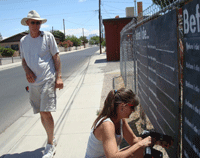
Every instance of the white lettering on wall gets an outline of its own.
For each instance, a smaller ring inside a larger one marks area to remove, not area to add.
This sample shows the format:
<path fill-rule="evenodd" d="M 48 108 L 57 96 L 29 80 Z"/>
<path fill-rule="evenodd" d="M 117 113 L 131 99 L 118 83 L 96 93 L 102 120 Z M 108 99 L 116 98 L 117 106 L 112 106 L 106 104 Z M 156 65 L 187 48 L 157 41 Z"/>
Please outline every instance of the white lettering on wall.
<path fill-rule="evenodd" d="M 197 128 L 199 127 L 197 127 L 186 118 L 188 117 L 185 117 L 185 123 L 198 135 L 200 135 L 200 129 Z"/>
<path fill-rule="evenodd" d="M 200 72 L 200 68 L 199 65 L 194 65 L 196 64 L 192 65 L 191 63 L 186 62 L 186 68 L 197 71 L 198 72 Z"/>
<path fill-rule="evenodd" d="M 186 9 L 183 10 L 184 26 L 184 34 L 188 34 L 190 30 L 191 34 L 192 33 L 200 32 L 200 15 L 199 8 L 199 4 L 197 4 L 196 7 L 196 13 L 195 15 L 191 14 L 193 15 L 189 15 L 188 10 Z"/>
<path fill-rule="evenodd" d="M 196 147 L 189 139 L 186 134 L 184 134 L 184 138 L 191 147 L 200 158 L 200 153 L 198 149 Z"/>
<path fill-rule="evenodd" d="M 199 108 L 196 106 L 190 103 L 190 100 L 189 102 L 186 98 L 185 100 L 185 104 L 190 108 L 195 111 L 199 116 L 200 114 L 200 108 Z"/>
<path fill-rule="evenodd" d="M 187 42 L 186 43 L 186 50 L 195 50 L 199 51 L 200 49 L 200 47 L 198 43 L 192 44 L 191 44 Z"/>
<path fill-rule="evenodd" d="M 185 81 L 185 83 L 186 87 L 190 88 L 199 93 L 200 91 L 199 87 L 197 86 L 199 85 L 192 85 L 189 81 Z"/>

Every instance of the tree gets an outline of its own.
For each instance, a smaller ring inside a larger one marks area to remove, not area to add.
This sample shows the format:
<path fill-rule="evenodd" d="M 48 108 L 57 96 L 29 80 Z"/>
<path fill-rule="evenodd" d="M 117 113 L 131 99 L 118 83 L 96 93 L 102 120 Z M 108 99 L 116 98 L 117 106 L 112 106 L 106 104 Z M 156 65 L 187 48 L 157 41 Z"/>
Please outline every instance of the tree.
<path fill-rule="evenodd" d="M 99 36 L 94 36 L 90 38 L 89 43 L 89 44 L 93 45 L 94 44 L 99 44 Z"/>
<path fill-rule="evenodd" d="M 0 32 L 0 41 L 4 40 L 3 39 L 2 35 L 1 34 Z"/>
<path fill-rule="evenodd" d="M 30 30 L 25 30 L 27 31 L 23 31 L 26 33 L 30 33 Z"/>
<path fill-rule="evenodd" d="M 66 48 L 71 47 L 73 47 L 73 42 L 70 41 L 70 40 L 66 40 L 68 41 L 60 42 L 58 45 Z"/>
<path fill-rule="evenodd" d="M 106 46 L 106 40 L 104 38 L 101 44 L 102 46 Z"/>
<path fill-rule="evenodd" d="M 80 40 L 84 43 L 88 43 L 88 39 L 84 36 L 82 36 L 78 39 L 82 39 Z"/>
<path fill-rule="evenodd" d="M 73 35 L 71 36 L 67 36 L 65 40 L 69 40 L 74 43 L 72 44 L 75 46 L 80 46 L 81 44 L 81 39 L 79 39 L 75 36 Z"/>
<path fill-rule="evenodd" d="M 59 38 L 62 43 L 65 39 L 65 37 L 64 33 L 60 32 L 62 31 L 56 30 L 51 33 L 53 34 L 55 38 Z"/>

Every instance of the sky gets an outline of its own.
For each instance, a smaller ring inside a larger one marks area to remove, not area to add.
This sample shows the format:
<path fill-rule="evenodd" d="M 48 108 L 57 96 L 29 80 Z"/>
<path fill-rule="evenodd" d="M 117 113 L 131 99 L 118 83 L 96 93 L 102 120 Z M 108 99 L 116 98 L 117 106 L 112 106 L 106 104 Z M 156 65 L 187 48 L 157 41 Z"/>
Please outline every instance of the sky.
<path fill-rule="evenodd" d="M 29 27 L 21 25 L 21 19 L 27 17 L 29 11 L 36 10 L 39 14 L 41 18 L 46 18 L 47 22 L 41 26 L 40 30 L 44 31 L 57 30 L 64 32 L 63 19 L 65 24 L 65 35 L 74 35 L 78 37 L 82 36 L 84 31 L 84 36 L 89 36 L 90 34 L 94 34 L 99 35 L 99 0 L 0 0 L 0 32 L 3 38 L 4 39 L 27 30 Z M 134 0 L 101 0 L 101 11 L 102 19 L 108 19 L 115 18 L 118 14 L 120 18 L 126 17 L 126 7 L 134 7 Z M 152 4 L 152 0 L 140 0 L 140 2 L 143 2 L 143 11 L 147 8 Z"/>

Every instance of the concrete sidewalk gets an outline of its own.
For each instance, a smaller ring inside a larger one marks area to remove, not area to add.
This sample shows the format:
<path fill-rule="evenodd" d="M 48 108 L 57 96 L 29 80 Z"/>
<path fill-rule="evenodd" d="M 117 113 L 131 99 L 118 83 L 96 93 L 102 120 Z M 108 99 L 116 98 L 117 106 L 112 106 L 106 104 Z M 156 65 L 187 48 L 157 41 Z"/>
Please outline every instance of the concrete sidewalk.
<path fill-rule="evenodd" d="M 58 100 L 57 101 L 57 112 L 52 113 L 54 118 L 55 126 L 55 136 L 57 140 L 58 144 L 56 148 L 56 153 L 54 158 L 83 158 L 85 154 L 88 139 L 93 122 L 97 116 L 97 110 L 99 110 L 102 94 L 102 90 L 104 82 L 108 82 L 104 78 L 105 74 L 110 73 L 104 69 L 108 66 L 112 67 L 115 66 L 116 71 L 110 72 L 119 74 L 119 62 L 110 63 L 106 61 L 106 53 L 100 54 L 98 50 L 83 67 L 77 72 L 76 72 L 66 80 L 64 84 L 65 86 L 63 90 L 57 91 Z M 46 133 L 41 123 L 39 114 L 34 115 L 31 109 L 12 125 L 2 134 L 0 136 L 0 158 L 42 158 L 44 148 L 46 144 Z M 108 81 L 111 83 L 113 81 Z"/>

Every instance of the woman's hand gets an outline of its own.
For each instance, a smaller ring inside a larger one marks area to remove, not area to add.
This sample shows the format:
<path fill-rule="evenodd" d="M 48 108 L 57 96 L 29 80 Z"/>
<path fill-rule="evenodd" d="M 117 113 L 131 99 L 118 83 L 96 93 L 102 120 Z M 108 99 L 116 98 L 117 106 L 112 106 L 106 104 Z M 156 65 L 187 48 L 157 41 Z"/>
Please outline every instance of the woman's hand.
<path fill-rule="evenodd" d="M 165 141 L 158 141 L 154 144 L 162 146 L 163 148 L 167 148 L 167 149 L 171 146 L 173 145 L 173 141 L 172 139 L 170 143 L 169 143 Z"/>
<path fill-rule="evenodd" d="M 140 146 L 145 148 L 146 147 L 154 145 L 153 144 L 153 138 L 150 136 L 149 136 L 145 138 L 139 142 Z"/>

